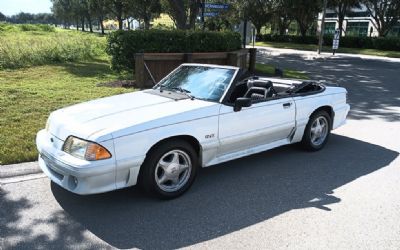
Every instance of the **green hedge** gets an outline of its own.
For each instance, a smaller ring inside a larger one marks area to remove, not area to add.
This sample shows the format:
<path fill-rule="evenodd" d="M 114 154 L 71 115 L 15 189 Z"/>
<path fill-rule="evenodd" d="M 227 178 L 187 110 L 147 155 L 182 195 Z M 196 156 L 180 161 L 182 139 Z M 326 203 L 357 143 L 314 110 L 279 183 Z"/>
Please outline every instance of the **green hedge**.
<path fill-rule="evenodd" d="M 31 31 L 50 32 L 55 32 L 55 28 L 56 27 L 45 24 L 13 24 L 2 22 L 0 22 L 0 32 L 11 31 L 17 32 L 22 31 Z"/>
<path fill-rule="evenodd" d="M 390 37 L 357 37 L 345 36 L 340 39 L 340 47 L 353 48 L 377 49 L 381 50 L 385 50 L 400 51 L 400 38 Z M 277 35 L 272 35 L 268 34 L 258 36 L 258 41 L 273 42 L 285 42 L 289 43 L 312 44 L 318 44 L 318 36 L 305 36 L 307 37 L 284 35 L 285 36 Z M 324 45 L 332 46 L 333 37 L 328 35 L 324 37 Z"/>
<path fill-rule="evenodd" d="M 134 55 L 137 53 L 152 53 L 150 52 L 167 53 L 194 52 L 210 52 L 233 51 L 241 48 L 241 41 L 239 33 L 229 32 L 205 32 L 201 31 L 161 30 L 154 30 L 138 31 L 119 31 L 113 32 L 108 35 L 106 52 L 112 57 L 111 63 L 112 69 L 119 70 L 125 69 L 130 70 L 134 68 Z"/>

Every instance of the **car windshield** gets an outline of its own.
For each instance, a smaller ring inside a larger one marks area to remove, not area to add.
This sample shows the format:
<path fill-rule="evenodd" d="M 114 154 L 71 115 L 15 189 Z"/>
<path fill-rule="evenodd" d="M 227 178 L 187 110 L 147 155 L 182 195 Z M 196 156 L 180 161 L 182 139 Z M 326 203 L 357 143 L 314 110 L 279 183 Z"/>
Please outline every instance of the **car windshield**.
<path fill-rule="evenodd" d="M 177 91 L 197 99 L 212 101 L 219 101 L 232 79 L 235 73 L 235 69 L 220 68 L 204 66 L 188 66 L 186 65 L 179 68 L 169 76 L 161 81 L 157 86 L 158 88 Z"/>

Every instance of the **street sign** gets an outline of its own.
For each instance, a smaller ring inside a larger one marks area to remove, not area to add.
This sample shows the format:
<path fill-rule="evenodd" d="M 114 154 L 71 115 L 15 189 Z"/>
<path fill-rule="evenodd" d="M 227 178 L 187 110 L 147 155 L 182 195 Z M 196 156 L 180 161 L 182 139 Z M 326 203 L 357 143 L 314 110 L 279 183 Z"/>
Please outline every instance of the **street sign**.
<path fill-rule="evenodd" d="M 214 17 L 219 15 L 219 13 L 217 12 L 205 12 L 204 15 L 206 17 Z"/>
<path fill-rule="evenodd" d="M 226 10 L 229 9 L 229 4 L 225 4 L 209 3 L 205 3 L 205 8 L 212 9 Z"/>
<path fill-rule="evenodd" d="M 333 40 L 333 50 L 337 50 L 339 47 L 339 40 Z"/>
<path fill-rule="evenodd" d="M 340 31 L 341 30 L 337 29 L 336 28 L 334 36 L 334 40 L 340 40 Z"/>
<path fill-rule="evenodd" d="M 340 29 L 336 29 L 335 32 L 333 39 L 333 43 L 332 47 L 333 51 L 333 54 L 334 56 L 336 51 L 339 47 L 340 39 Z"/>

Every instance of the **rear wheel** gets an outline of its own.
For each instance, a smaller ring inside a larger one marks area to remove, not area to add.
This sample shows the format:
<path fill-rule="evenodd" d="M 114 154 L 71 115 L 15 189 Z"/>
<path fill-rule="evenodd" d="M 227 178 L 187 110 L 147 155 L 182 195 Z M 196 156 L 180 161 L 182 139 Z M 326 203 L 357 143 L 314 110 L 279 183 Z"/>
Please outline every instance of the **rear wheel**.
<path fill-rule="evenodd" d="M 323 148 L 327 142 L 330 134 L 331 128 L 331 118 L 329 114 L 325 111 L 322 110 L 315 113 L 311 116 L 309 121 L 305 129 L 304 135 L 301 143 L 304 148 L 311 151 L 317 151 Z"/>
<path fill-rule="evenodd" d="M 142 170 L 140 178 L 141 185 L 145 188 L 145 190 L 158 197 L 164 199 L 171 199 L 179 196 L 189 189 L 193 182 L 197 173 L 198 163 L 198 157 L 196 152 L 190 144 L 182 140 L 175 140 L 171 141 L 168 141 L 157 146 L 149 153 L 142 167 Z"/>

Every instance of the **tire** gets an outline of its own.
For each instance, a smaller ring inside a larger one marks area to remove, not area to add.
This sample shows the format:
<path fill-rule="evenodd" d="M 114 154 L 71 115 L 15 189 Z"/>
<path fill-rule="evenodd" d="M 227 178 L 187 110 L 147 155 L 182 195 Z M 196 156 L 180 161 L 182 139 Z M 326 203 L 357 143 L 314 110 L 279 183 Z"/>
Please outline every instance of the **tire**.
<path fill-rule="evenodd" d="M 332 121 L 330 115 L 325 111 L 321 110 L 316 112 L 312 114 L 306 127 L 304 133 L 301 143 L 303 148 L 309 151 L 316 151 L 320 150 L 324 147 L 328 140 L 330 135 Z"/>
<path fill-rule="evenodd" d="M 170 140 L 162 143 L 158 145 L 149 152 L 140 170 L 139 183 L 143 188 L 146 191 L 152 195 L 162 199 L 172 199 L 178 197 L 187 191 L 193 183 L 197 174 L 198 165 L 199 165 L 198 155 L 191 144 L 183 140 Z"/>

